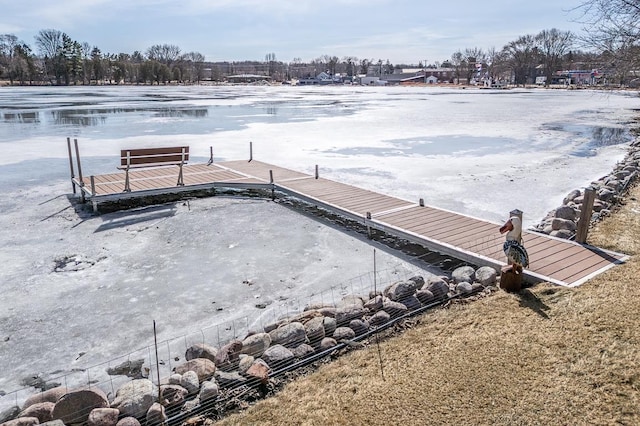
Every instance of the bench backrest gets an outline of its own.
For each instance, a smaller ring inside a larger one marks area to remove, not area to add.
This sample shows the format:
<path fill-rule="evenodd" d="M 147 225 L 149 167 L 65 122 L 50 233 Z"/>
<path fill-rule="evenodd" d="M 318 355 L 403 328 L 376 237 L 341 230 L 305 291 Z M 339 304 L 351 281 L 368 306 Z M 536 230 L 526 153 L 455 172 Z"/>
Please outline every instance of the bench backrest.
<path fill-rule="evenodd" d="M 131 149 L 121 150 L 121 166 L 131 166 L 158 163 L 179 163 L 189 161 L 189 146 L 180 146 L 178 147 L 146 148 L 142 149 Z"/>

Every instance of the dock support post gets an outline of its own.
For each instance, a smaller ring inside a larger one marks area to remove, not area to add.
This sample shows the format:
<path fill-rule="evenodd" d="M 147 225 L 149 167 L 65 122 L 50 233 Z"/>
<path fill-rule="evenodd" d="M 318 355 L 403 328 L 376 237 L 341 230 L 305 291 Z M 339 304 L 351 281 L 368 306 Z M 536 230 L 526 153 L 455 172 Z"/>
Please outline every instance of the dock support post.
<path fill-rule="evenodd" d="M 253 146 L 251 141 L 250 144 L 250 153 L 248 162 L 251 162 L 253 158 Z"/>
<path fill-rule="evenodd" d="M 81 190 L 81 202 L 85 204 L 85 196 L 83 188 L 84 188 L 84 184 L 81 166 L 81 162 L 79 152 L 78 141 L 74 137 L 74 141 L 76 157 L 77 162 L 78 174 Z"/>
<path fill-rule="evenodd" d="M 424 201 L 423 197 L 422 199 L 421 197 L 419 200 L 419 205 L 420 207 L 424 207 L 425 206 Z"/>
<path fill-rule="evenodd" d="M 592 187 L 587 187 L 584 192 L 584 197 L 582 205 L 576 233 L 576 242 L 583 244 L 586 242 L 589 227 L 591 219 L 592 212 L 595 196 L 595 189 Z"/>
<path fill-rule="evenodd" d="M 75 196 L 76 192 L 76 185 L 74 181 L 75 175 L 75 173 L 73 163 L 73 157 L 71 147 L 71 141 L 69 137 L 67 137 L 67 141 L 69 160 L 70 168 L 71 180 L 73 193 Z"/>
<path fill-rule="evenodd" d="M 372 219 L 372 217 L 371 212 L 366 212 L 366 217 L 365 221 L 367 229 L 367 234 L 369 239 L 372 239 L 372 235 L 370 225 L 369 227 L 368 221 Z"/>
<path fill-rule="evenodd" d="M 272 201 L 275 200 L 275 188 L 273 174 L 273 170 L 270 169 L 269 172 L 271 188 L 271 197 Z"/>
<path fill-rule="evenodd" d="M 211 145 L 210 147 L 210 159 L 208 161 L 207 166 L 211 165 L 213 162 L 213 149 Z"/>
<path fill-rule="evenodd" d="M 91 175 L 90 177 L 91 189 L 91 193 L 92 197 L 95 196 L 96 193 L 95 188 L 95 179 L 94 175 Z"/>
<path fill-rule="evenodd" d="M 319 168 L 317 164 L 315 166 L 315 179 L 318 179 L 319 177 Z"/>

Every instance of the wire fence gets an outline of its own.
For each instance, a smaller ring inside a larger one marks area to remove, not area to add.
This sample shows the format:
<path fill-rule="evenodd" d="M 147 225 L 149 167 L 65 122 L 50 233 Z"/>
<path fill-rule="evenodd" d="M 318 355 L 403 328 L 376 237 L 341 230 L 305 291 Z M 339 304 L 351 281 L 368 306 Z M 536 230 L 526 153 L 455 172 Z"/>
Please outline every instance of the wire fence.
<path fill-rule="evenodd" d="M 393 283 L 404 282 L 411 288 L 411 277 L 426 273 L 417 267 L 413 270 L 391 269 L 366 273 L 307 296 L 276 300 L 254 315 L 241 316 L 175 337 L 142 347 L 99 364 L 77 368 L 69 373 L 39 379 L 35 386 L 43 392 L 51 388 L 63 387 L 66 391 L 79 388 L 100 389 L 111 402 L 121 387 L 135 380 L 150 380 L 156 388 L 161 386 L 160 396 L 169 411 L 185 411 L 184 406 L 175 401 L 191 399 L 193 407 L 214 406 L 214 402 L 195 393 L 167 396 L 168 384 L 181 384 L 175 373 L 176 368 L 187 362 L 187 351 L 195 345 L 217 348 L 220 360 L 216 359 L 217 371 L 212 379 L 205 374 L 198 374 L 199 388 L 208 378 L 218 389 L 219 397 L 213 399 L 218 405 L 233 398 L 238 389 L 252 389 L 265 383 L 245 373 L 259 357 L 271 373 L 281 370 L 304 360 L 306 363 L 324 353 L 329 353 L 346 344 L 354 344 L 360 338 L 393 319 L 438 300 L 437 296 L 420 300 L 416 296 L 416 285 L 403 301 L 407 305 L 382 305 L 382 297 L 375 296 Z M 28 398 L 34 396 L 34 386 L 7 393 L 0 397 L 0 411 L 10 407 L 21 407 Z M 233 341 L 239 342 L 252 335 L 255 342 L 249 347 L 237 346 L 225 355 L 221 352 Z M 363 308 L 365 303 L 374 303 L 368 310 Z M 135 413 L 141 418 L 147 413 Z M 184 393 L 173 388 L 171 392 Z M 318 309 L 325 310 L 319 315 Z M 215 352 L 208 357 L 214 358 Z"/>

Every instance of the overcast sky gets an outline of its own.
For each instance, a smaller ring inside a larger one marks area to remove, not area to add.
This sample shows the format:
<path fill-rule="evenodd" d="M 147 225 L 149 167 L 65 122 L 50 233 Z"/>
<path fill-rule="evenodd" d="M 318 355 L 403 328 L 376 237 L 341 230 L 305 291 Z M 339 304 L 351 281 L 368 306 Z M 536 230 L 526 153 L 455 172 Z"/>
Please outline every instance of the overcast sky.
<path fill-rule="evenodd" d="M 131 53 L 137 50 L 144 52 L 153 44 L 175 44 L 185 52 L 196 51 L 202 53 L 208 61 L 264 60 L 266 54 L 275 53 L 277 60 L 289 62 L 297 58 L 307 62 L 323 55 L 389 60 L 393 64 L 444 61 L 456 51 L 474 47 L 499 49 L 519 36 L 553 28 L 581 33 L 580 14 L 573 9 L 584 0 L 491 0 L 487 1 L 467 0 L 442 1 L 422 0 L 123 0 L 0 0 L 0 34 L 11 33 L 35 48 L 34 36 L 42 29 L 56 29 L 67 33 L 72 39 L 99 47 L 103 53 Z"/>

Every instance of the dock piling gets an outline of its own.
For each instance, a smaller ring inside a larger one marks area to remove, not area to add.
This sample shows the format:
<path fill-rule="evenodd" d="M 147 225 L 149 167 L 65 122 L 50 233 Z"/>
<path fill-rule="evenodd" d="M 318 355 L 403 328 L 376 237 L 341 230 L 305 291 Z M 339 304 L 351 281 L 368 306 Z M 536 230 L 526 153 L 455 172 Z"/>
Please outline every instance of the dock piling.
<path fill-rule="evenodd" d="M 76 185 L 74 181 L 75 175 L 75 173 L 73 163 L 73 157 L 71 147 L 71 142 L 69 137 L 67 137 L 68 154 L 69 158 L 70 170 L 72 187 L 74 196 L 76 193 Z"/>
<path fill-rule="evenodd" d="M 586 242 L 589 227 L 591 219 L 592 211 L 595 198 L 595 188 L 591 187 L 585 188 L 584 195 L 577 228 L 576 233 L 575 241 L 582 244 Z"/>
<path fill-rule="evenodd" d="M 81 202 L 85 204 L 84 184 L 81 166 L 81 162 L 80 157 L 78 143 L 77 139 L 74 138 L 74 141 L 76 157 L 78 172 L 78 176 L 81 189 L 80 194 L 81 192 Z"/>

